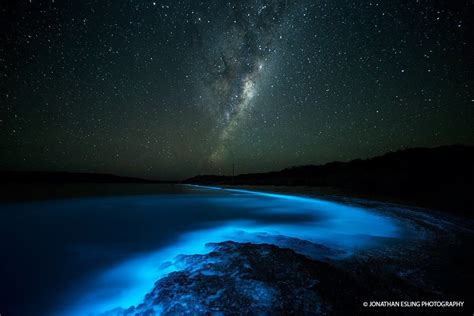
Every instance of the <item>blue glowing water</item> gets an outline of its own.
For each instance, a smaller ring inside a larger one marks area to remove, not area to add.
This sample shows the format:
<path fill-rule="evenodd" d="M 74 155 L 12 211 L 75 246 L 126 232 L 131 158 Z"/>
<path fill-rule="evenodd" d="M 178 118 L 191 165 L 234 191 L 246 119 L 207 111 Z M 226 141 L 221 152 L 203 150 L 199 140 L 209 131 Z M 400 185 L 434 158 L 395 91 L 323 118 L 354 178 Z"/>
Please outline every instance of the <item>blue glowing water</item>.
<path fill-rule="evenodd" d="M 9 223 L 0 227 L 8 232 L 8 227 L 17 227 L 12 245 L 13 259 L 30 266 L 39 265 L 33 270 L 44 274 L 53 281 L 44 283 L 46 301 L 53 306 L 46 312 L 61 315 L 80 315 L 97 314 L 119 307 L 125 308 L 140 303 L 159 277 L 180 268 L 174 258 L 179 254 L 207 253 L 206 243 L 230 240 L 260 243 L 272 241 L 271 237 L 280 235 L 302 239 L 340 249 L 348 255 L 361 248 L 373 246 L 385 238 L 398 238 L 401 229 L 393 219 L 364 209 L 317 199 L 269 193 L 209 187 L 189 186 L 186 194 L 143 196 L 129 196 L 71 199 L 4 206 L 5 213 L 16 214 L 14 218 L 8 217 Z M 22 251 L 34 254 L 22 262 Z M 18 227 L 22 227 L 24 236 L 19 235 Z"/>

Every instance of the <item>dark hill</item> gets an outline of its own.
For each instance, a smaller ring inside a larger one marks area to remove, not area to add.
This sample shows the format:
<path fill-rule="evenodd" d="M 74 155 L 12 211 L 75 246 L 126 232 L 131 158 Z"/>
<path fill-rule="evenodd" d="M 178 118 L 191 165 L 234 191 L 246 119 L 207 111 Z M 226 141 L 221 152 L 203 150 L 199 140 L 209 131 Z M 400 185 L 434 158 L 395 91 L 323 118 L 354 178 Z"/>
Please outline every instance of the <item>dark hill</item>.
<path fill-rule="evenodd" d="M 364 160 L 359 159 L 347 162 L 334 162 L 323 165 L 313 165 L 293 167 L 279 171 L 264 173 L 242 174 L 235 177 L 223 176 L 202 175 L 185 180 L 185 183 L 223 185 L 227 184 L 246 185 L 266 185 L 332 187 L 339 188 L 349 192 L 369 195 L 375 197 L 391 197 L 405 201 L 420 204 L 452 213 L 472 216 L 474 201 L 474 189 L 473 185 L 474 171 L 474 146 L 453 145 L 434 148 L 415 148 L 403 150 Z"/>

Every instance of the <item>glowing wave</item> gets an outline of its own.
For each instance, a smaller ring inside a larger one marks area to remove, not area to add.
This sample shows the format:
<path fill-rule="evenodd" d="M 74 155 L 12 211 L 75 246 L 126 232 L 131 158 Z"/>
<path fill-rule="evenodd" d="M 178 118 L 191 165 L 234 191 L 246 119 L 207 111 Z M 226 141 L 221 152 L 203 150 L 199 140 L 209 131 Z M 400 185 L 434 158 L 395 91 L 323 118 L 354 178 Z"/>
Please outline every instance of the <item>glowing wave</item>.
<path fill-rule="evenodd" d="M 267 242 L 272 239 L 261 238 L 263 233 L 269 236 L 281 235 L 305 240 L 345 250 L 350 253 L 361 247 L 369 246 L 374 239 L 398 237 L 399 230 L 393 219 L 359 208 L 317 199 L 270 193 L 258 192 L 235 189 L 224 189 L 216 187 L 189 186 L 196 192 L 203 190 L 207 193 L 202 195 L 202 199 L 211 199 L 221 207 L 224 213 L 228 207 L 241 207 L 244 214 L 253 213 L 249 218 L 240 219 L 238 218 L 228 219 L 215 223 L 214 228 L 183 232 L 177 241 L 165 248 L 130 259 L 92 278 L 72 295 L 77 298 L 75 305 L 57 314 L 62 315 L 96 315 L 119 307 L 126 308 L 141 303 L 146 293 L 152 290 L 155 281 L 169 273 L 180 269 L 172 259 L 181 254 L 201 254 L 211 251 L 204 245 L 229 240 L 240 242 L 252 242 L 256 243 Z M 226 194 L 217 196 L 208 194 L 212 189 Z"/>

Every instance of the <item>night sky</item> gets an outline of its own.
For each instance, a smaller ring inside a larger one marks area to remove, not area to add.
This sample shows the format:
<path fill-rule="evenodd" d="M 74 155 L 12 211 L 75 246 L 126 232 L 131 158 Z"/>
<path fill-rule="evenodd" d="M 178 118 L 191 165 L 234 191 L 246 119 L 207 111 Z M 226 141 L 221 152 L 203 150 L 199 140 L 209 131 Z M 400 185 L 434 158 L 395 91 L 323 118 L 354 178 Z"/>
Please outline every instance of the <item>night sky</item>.
<path fill-rule="evenodd" d="M 277 170 L 290 166 L 369 157 L 408 147 L 474 143 L 474 94 L 473 1 L 391 1 L 353 1 L 337 0 L 315 1 L 247 0 L 241 1 L 152 0 L 105 1 L 17 0 L 0 3 L 0 169 L 101 172 L 152 178 L 178 179 L 204 173 L 229 174 L 234 162 L 238 173 Z"/>

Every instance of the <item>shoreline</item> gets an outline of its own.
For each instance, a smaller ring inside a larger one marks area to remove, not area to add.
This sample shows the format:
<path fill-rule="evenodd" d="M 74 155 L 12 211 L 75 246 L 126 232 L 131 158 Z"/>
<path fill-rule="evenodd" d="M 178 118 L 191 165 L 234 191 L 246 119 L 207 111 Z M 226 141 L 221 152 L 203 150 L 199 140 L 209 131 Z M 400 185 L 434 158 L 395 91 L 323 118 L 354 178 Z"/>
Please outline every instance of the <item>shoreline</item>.
<path fill-rule="evenodd" d="M 471 226 L 474 222 L 472 215 L 468 216 L 454 212 L 450 212 L 445 209 L 428 204 L 423 201 L 419 201 L 411 199 L 400 198 L 384 195 L 368 194 L 360 193 L 349 190 L 342 189 L 334 187 L 293 186 L 261 185 L 227 185 L 213 185 L 216 187 L 235 189 L 240 189 L 252 191 L 286 194 L 304 197 L 315 198 L 346 204 L 372 208 L 375 208 L 388 205 L 416 211 L 424 212 L 429 214 L 448 218 L 452 220 L 461 221 L 469 221 Z M 203 186 L 213 186 L 205 184 L 197 184 Z"/>

